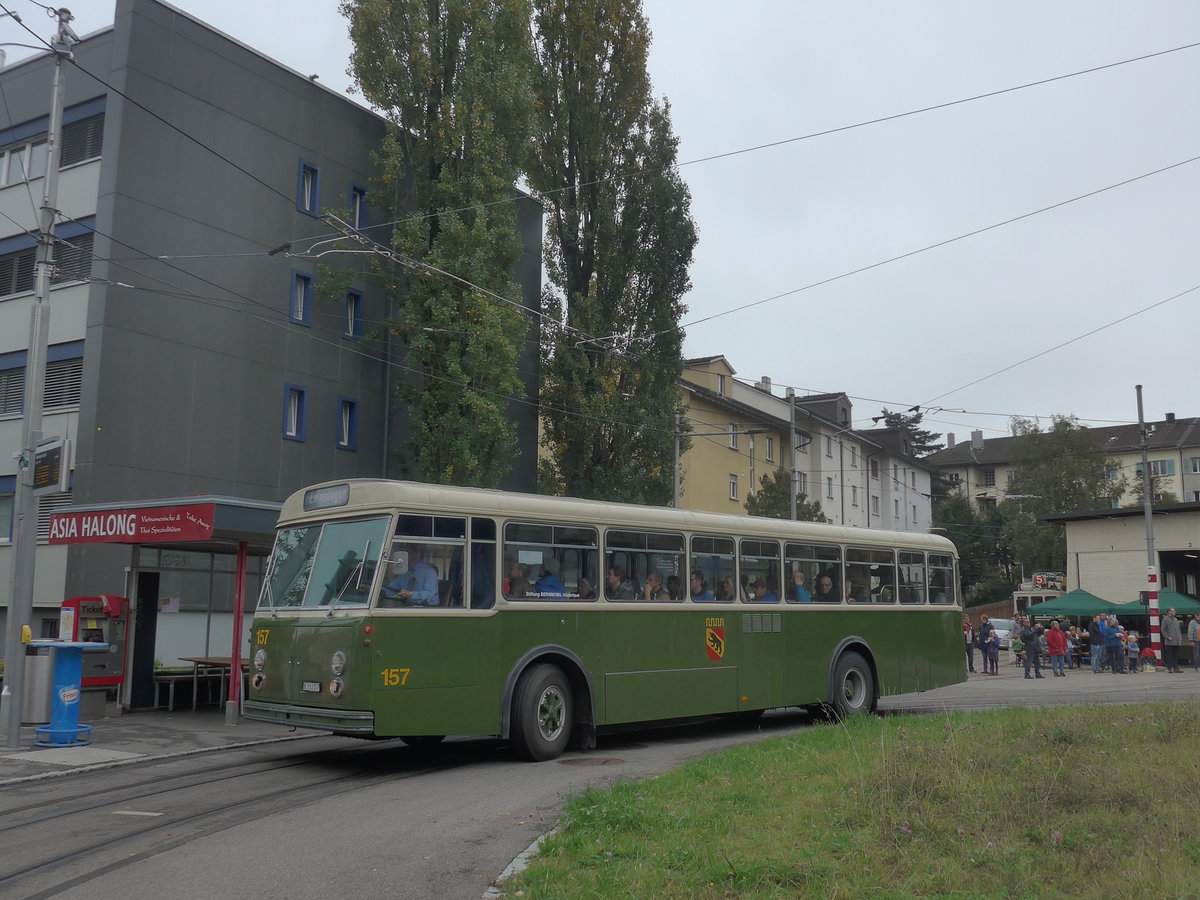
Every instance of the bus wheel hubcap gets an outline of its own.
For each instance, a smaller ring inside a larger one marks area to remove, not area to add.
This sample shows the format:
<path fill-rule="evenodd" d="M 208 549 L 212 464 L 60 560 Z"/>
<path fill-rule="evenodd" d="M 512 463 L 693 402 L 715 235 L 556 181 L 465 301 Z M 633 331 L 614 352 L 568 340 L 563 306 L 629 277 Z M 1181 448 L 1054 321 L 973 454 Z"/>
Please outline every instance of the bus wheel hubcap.
<path fill-rule="evenodd" d="M 539 701 L 537 715 L 539 731 L 543 739 L 551 741 L 558 737 L 564 726 L 564 699 L 561 693 L 557 688 L 552 687 L 545 690 L 542 694 Z"/>
<path fill-rule="evenodd" d="M 843 686 L 843 692 L 846 703 L 849 707 L 854 708 L 862 704 L 865 687 L 861 674 L 855 670 L 852 670 L 846 674 Z"/>

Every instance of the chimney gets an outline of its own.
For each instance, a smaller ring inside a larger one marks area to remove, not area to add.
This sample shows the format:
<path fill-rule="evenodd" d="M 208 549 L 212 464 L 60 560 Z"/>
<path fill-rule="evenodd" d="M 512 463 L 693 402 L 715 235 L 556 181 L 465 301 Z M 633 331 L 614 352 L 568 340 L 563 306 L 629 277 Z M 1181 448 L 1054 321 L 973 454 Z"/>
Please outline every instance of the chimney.
<path fill-rule="evenodd" d="M 956 438 L 954 433 L 946 433 L 946 446 L 948 450 L 956 446 Z"/>
<path fill-rule="evenodd" d="M 1176 414 L 1173 412 L 1169 412 L 1165 414 L 1165 421 L 1168 423 L 1174 423 L 1176 420 Z"/>
<path fill-rule="evenodd" d="M 769 394 L 772 392 L 772 388 L 771 379 L 767 376 L 762 376 L 762 377 L 759 383 L 755 385 L 759 390 Z"/>
<path fill-rule="evenodd" d="M 984 440 L 982 430 L 976 430 L 971 432 L 971 445 L 974 450 L 982 450 L 984 447 Z"/>

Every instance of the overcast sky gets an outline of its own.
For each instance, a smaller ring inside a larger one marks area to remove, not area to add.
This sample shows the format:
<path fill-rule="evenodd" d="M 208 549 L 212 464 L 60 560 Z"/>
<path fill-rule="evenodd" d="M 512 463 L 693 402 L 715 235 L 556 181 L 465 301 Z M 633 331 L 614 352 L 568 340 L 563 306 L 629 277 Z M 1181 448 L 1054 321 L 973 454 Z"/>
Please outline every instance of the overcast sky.
<path fill-rule="evenodd" d="M 700 235 L 685 319 L 688 356 L 725 355 L 740 377 L 811 392 L 844 391 L 854 399 L 855 427 L 870 427 L 881 406 L 924 408 L 926 427 L 964 439 L 977 427 L 989 437 L 1007 434 L 1008 417 L 1073 414 L 1092 424 L 1136 421 L 1135 384 L 1143 384 L 1147 420 L 1200 414 L 1200 160 L 1200 71 L 1200 47 L 1177 49 L 1200 41 L 1200 4 L 1192 0 L 965 3 L 959 1 L 882 3 L 763 0 L 643 0 L 654 38 L 649 63 L 656 93 L 670 100 L 682 163 L 787 140 L 781 145 L 683 166 Z M 346 89 L 349 45 L 335 0 L 178 0 L 175 6 L 334 89 Z M 77 0 L 71 6 L 80 35 L 112 24 L 111 0 Z M 1105 66 L 1102 70 L 874 124 L 854 125 Z M 53 24 L 31 0 L 3 0 L 47 36 Z M 0 42 L 28 38 L 10 20 L 0 20 Z M 10 62 L 28 52 L 8 47 Z"/>

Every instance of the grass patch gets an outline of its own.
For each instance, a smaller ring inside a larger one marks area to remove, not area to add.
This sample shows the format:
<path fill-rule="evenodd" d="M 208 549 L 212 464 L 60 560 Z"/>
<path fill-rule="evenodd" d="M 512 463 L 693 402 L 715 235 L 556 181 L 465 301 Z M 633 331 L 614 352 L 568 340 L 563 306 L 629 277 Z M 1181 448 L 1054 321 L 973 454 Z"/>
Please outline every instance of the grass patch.
<path fill-rule="evenodd" d="M 587 790 L 565 806 L 561 828 L 526 871 L 502 885 L 508 898 L 745 898 L 1062 897 L 1091 896 L 1099 884 L 1120 885 L 1123 896 L 1200 897 L 1196 874 L 1200 858 L 1200 718 L 1191 705 L 1163 704 L 1004 710 L 939 716 L 861 717 L 696 760 L 658 779 Z"/>

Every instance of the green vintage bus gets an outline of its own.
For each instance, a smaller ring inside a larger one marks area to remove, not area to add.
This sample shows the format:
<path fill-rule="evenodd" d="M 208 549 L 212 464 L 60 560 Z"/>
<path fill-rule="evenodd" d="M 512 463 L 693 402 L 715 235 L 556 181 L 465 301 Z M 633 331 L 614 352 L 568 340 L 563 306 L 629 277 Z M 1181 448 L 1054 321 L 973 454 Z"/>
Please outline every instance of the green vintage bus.
<path fill-rule="evenodd" d="M 434 744 L 446 735 L 492 735 L 507 739 L 523 759 L 550 760 L 569 746 L 592 749 L 598 728 L 622 724 L 800 707 L 841 715 L 874 709 L 878 695 L 925 690 L 966 679 L 955 548 L 943 537 L 454 487 L 367 479 L 326 483 L 296 493 L 285 502 L 252 629 L 252 669 L 244 713 L 248 718 L 372 738 L 398 737 L 412 744 Z"/>

